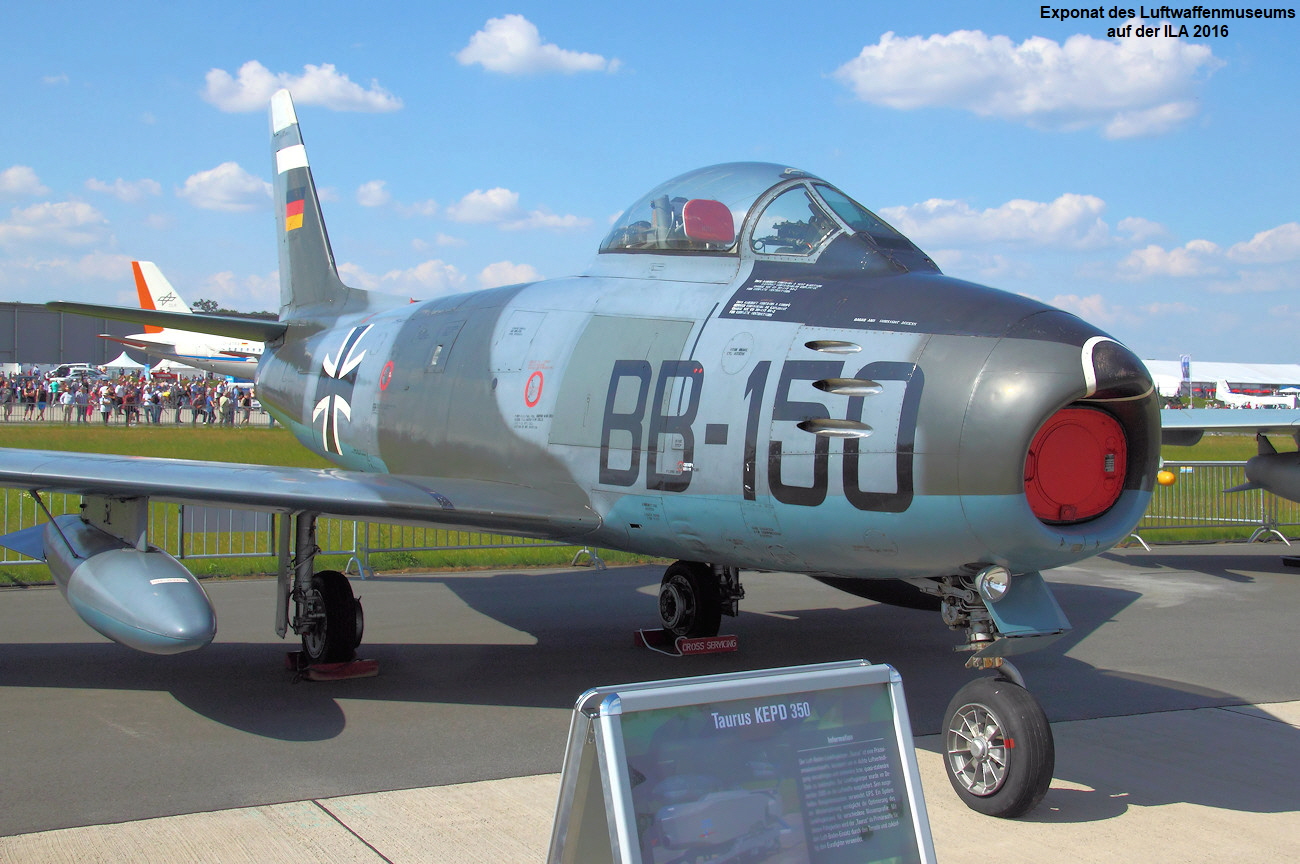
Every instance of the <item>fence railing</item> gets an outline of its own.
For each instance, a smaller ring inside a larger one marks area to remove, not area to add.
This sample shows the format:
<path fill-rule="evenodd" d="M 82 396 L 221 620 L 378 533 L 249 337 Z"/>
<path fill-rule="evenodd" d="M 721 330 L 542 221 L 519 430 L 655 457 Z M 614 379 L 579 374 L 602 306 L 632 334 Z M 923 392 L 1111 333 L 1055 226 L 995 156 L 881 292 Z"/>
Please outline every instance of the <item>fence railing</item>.
<path fill-rule="evenodd" d="M 1136 529 L 1137 536 L 1154 531 L 1192 532 L 1197 529 L 1216 528 L 1232 528 L 1251 529 L 1251 540 L 1268 535 L 1285 539 L 1288 533 L 1294 535 L 1300 527 L 1300 504 L 1283 499 L 1259 489 L 1226 491 L 1245 483 L 1244 462 L 1181 461 L 1164 463 L 1164 469 L 1175 474 L 1175 483 L 1169 486 L 1157 486 L 1150 505 Z"/>
<path fill-rule="evenodd" d="M 149 542 L 180 559 L 275 557 L 277 553 L 276 533 L 280 522 L 271 513 L 227 508 L 150 502 Z M 360 576 L 371 574 L 370 555 L 380 553 L 564 546 L 568 544 L 482 532 L 423 526 L 394 525 L 321 517 L 317 523 L 317 544 L 322 555 L 350 556 L 349 569 L 354 565 Z M 42 510 L 29 495 L 12 490 L 0 490 L 0 534 L 5 534 L 46 521 Z M 79 495 L 58 493 L 41 496 L 44 503 L 55 516 L 79 510 Z M 37 564 L 41 562 L 0 546 L 0 565 Z"/>
<path fill-rule="evenodd" d="M 1163 468 L 1176 474 L 1174 485 L 1156 487 L 1150 507 L 1134 531 L 1139 540 L 1155 531 L 1192 534 L 1198 530 L 1227 528 L 1250 529 L 1252 540 L 1268 535 L 1282 538 L 1300 533 L 1300 505 L 1257 489 L 1234 492 L 1225 491 L 1244 483 L 1244 462 L 1166 462 Z M 277 522 L 269 513 L 223 508 L 153 502 L 150 508 L 150 542 L 179 558 L 274 557 L 277 553 L 276 535 Z M 316 535 L 322 554 L 349 556 L 361 574 L 371 573 L 370 554 L 389 552 L 441 551 L 565 545 L 550 542 L 481 532 L 320 518 Z M 0 533 L 8 533 L 45 521 L 41 509 L 28 494 L 12 490 L 1 491 Z M 79 495 L 51 494 L 42 498 L 54 515 L 78 511 Z M 0 565 L 39 563 L 0 546 Z"/>

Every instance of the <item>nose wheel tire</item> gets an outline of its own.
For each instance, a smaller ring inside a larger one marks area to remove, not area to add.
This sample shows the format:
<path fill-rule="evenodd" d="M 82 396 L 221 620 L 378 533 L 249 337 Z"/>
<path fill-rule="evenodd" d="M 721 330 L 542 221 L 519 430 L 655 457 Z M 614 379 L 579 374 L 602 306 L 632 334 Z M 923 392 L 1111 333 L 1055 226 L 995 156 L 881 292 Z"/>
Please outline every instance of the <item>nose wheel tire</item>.
<path fill-rule="evenodd" d="M 661 582 L 659 594 L 659 610 L 663 628 L 677 636 L 692 638 L 713 636 L 718 634 L 721 618 L 721 587 L 710 566 L 704 564 L 678 561 L 667 569 Z"/>
<path fill-rule="evenodd" d="M 311 589 L 306 599 L 305 617 L 308 623 L 301 635 L 304 654 L 310 663 L 333 663 L 351 661 L 355 656 L 355 651 L 361 640 L 364 620 L 359 599 L 355 599 L 348 578 L 339 571 L 319 571 L 312 576 Z"/>
<path fill-rule="evenodd" d="M 1023 688 L 1003 678 L 983 678 L 969 683 L 956 693 L 948 707 L 945 725 L 945 766 L 949 779 L 958 795 L 970 808 L 986 815 L 1008 818 L 1023 816 L 1037 806 L 1048 790 L 1054 768 L 1054 743 L 1049 723 L 1038 701 Z"/>

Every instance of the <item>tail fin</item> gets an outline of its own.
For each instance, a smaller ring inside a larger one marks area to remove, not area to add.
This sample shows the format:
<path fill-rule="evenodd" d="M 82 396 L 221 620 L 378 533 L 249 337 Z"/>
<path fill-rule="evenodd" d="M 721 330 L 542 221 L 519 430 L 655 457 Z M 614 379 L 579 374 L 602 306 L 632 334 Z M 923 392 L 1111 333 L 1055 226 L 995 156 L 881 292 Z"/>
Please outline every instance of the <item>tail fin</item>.
<path fill-rule="evenodd" d="M 152 262 L 142 261 L 133 261 L 132 266 L 141 308 L 170 312 L 191 313 L 191 309 L 178 295 L 156 265 Z M 145 333 L 160 333 L 164 328 L 154 325 L 145 325 Z"/>
<path fill-rule="evenodd" d="M 282 89 L 273 95 L 270 106 L 274 179 L 274 206 L 277 216 L 281 294 L 280 320 L 304 317 L 334 316 L 342 312 L 351 300 L 361 300 L 365 294 L 358 289 L 350 289 L 340 280 L 320 209 L 319 202 L 290 93 Z"/>

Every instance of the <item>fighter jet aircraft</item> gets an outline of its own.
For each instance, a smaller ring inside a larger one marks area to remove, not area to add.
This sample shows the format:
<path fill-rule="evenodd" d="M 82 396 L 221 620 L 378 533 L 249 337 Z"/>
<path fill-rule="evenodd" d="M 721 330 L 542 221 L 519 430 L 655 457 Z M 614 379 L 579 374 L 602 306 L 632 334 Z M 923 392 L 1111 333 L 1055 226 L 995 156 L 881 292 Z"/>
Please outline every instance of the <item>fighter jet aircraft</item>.
<path fill-rule="evenodd" d="M 148 326 L 144 333 L 121 336 L 98 334 L 103 338 L 145 351 L 149 355 L 173 361 L 184 365 L 243 380 L 251 380 L 256 370 L 258 360 L 264 345 L 259 341 L 199 334 L 183 329 Z M 132 261 L 132 268 L 141 308 L 188 314 L 191 310 L 154 263 L 147 261 Z"/>
<path fill-rule="evenodd" d="M 1150 375 L 1135 354 L 1083 320 L 1038 301 L 946 277 L 916 245 L 830 183 L 797 168 L 765 163 L 724 164 L 680 175 L 634 201 L 609 232 L 592 267 L 582 275 L 415 302 L 350 287 L 340 282 L 292 99 L 283 90 L 270 103 L 282 303 L 276 322 L 55 302 L 54 308 L 265 342 L 256 380 L 262 403 L 307 447 L 330 458 L 340 470 L 310 470 L 36 451 L 0 450 L 0 486 L 81 493 L 84 509 L 8 542 L 43 558 L 81 617 L 109 637 L 149 652 L 182 652 L 212 640 L 216 621 L 199 583 L 176 561 L 147 543 L 147 501 L 223 502 L 283 514 L 276 630 L 301 635 L 305 656 L 322 661 L 350 659 L 362 636 L 361 610 L 343 573 L 312 570 L 317 515 L 458 525 L 671 557 L 657 599 L 662 626 L 676 634 L 709 635 L 740 608 L 744 570 L 795 571 L 880 600 L 934 608 L 964 639 L 972 667 L 997 670 L 954 696 L 945 731 L 948 772 L 959 795 L 981 812 L 1012 817 L 1032 809 L 1048 788 L 1054 757 L 1050 726 L 1006 657 L 1040 646 L 1069 628 L 1040 572 L 1102 552 L 1129 535 L 1148 505 L 1159 459 L 1159 411 Z"/>

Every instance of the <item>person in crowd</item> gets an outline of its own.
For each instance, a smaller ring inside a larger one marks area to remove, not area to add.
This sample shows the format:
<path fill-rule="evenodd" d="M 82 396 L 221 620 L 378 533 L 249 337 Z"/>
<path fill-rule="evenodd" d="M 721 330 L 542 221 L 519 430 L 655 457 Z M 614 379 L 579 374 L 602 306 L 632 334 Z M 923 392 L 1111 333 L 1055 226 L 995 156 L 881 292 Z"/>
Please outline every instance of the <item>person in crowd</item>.
<path fill-rule="evenodd" d="M 64 423 L 71 423 L 74 406 L 74 400 L 72 391 L 65 388 L 60 394 L 58 398 L 62 411 Z"/>

